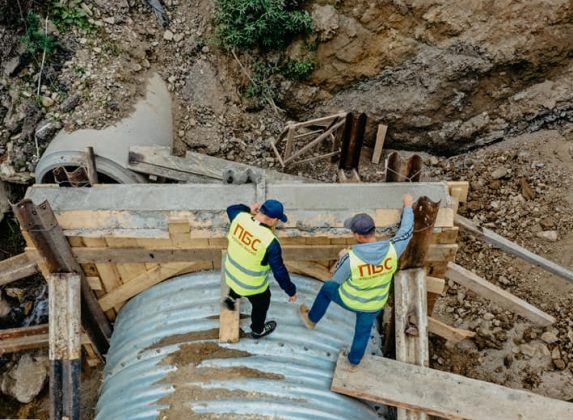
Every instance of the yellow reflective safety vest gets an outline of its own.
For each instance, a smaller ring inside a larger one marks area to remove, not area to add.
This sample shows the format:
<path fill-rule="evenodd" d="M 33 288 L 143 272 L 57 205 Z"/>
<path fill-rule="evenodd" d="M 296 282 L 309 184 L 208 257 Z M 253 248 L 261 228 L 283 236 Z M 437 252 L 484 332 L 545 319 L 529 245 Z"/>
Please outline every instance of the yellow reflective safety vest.
<path fill-rule="evenodd" d="M 390 241 L 388 252 L 379 265 L 375 265 L 369 264 L 360 259 L 351 249 L 349 252 L 349 258 L 351 277 L 340 285 L 339 290 L 339 294 L 342 301 L 350 308 L 357 311 L 372 312 L 377 311 L 383 308 L 388 298 L 388 294 L 393 275 L 398 266 L 398 257 L 394 246 Z"/>
<path fill-rule="evenodd" d="M 251 214 L 243 212 L 237 215 L 231 224 L 228 236 L 228 249 L 224 267 L 226 284 L 238 294 L 242 296 L 249 296 L 264 292 L 269 286 L 267 276 L 270 266 L 261 264 L 268 247 L 275 238 L 272 230 L 256 222 Z"/>

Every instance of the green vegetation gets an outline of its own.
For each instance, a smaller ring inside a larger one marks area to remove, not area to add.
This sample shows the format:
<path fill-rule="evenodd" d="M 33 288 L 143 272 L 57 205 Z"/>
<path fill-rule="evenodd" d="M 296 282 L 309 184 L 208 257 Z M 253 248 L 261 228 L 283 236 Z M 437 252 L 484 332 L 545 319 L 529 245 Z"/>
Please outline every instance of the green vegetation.
<path fill-rule="evenodd" d="M 26 47 L 26 52 L 33 55 L 39 52 L 43 52 L 45 50 L 47 54 L 54 50 L 57 45 L 55 38 L 47 34 L 43 31 L 39 30 L 39 17 L 35 14 L 30 12 L 26 17 L 25 22 L 26 31 L 21 40 Z"/>
<path fill-rule="evenodd" d="M 296 1 L 289 0 L 216 0 L 216 12 L 217 34 L 222 46 L 228 49 L 236 48 L 252 48 L 260 46 L 268 50 L 285 48 L 295 36 L 309 33 L 312 28 L 312 19 L 308 12 L 296 9 Z"/>
<path fill-rule="evenodd" d="M 58 29 L 63 31 L 73 26 L 77 27 L 83 30 L 87 30 L 91 28 L 86 12 L 81 7 L 82 0 L 70 0 L 66 2 L 61 2 L 57 0 L 52 1 L 52 10 L 50 16 L 51 19 L 58 28 Z"/>
<path fill-rule="evenodd" d="M 271 77 L 278 73 L 278 68 L 270 64 L 260 60 L 257 60 L 252 66 L 252 80 L 246 88 L 244 94 L 248 97 L 259 98 L 259 105 L 263 105 L 265 101 L 272 101 L 280 99 L 277 94 L 277 91 L 271 82 Z"/>
<path fill-rule="evenodd" d="M 316 64 L 313 59 L 307 58 L 299 60 L 289 60 L 286 64 L 281 70 L 281 73 L 287 78 L 293 80 L 305 80 L 312 72 L 316 68 Z"/>

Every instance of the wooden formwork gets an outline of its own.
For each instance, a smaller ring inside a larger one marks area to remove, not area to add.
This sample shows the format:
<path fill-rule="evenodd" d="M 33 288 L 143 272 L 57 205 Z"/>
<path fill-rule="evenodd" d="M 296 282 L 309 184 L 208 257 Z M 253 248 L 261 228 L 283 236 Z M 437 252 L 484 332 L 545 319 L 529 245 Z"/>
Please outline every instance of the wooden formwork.
<path fill-rule="evenodd" d="M 62 211 L 56 208 L 54 214 L 68 241 L 73 254 L 107 318 L 112 322 L 128 300 L 156 284 L 175 276 L 198 271 L 218 269 L 221 263 L 221 254 L 227 247 L 226 230 L 206 225 L 204 220 L 184 211 L 165 212 L 166 221 L 164 229 L 124 229 L 116 223 L 118 219 L 129 220 L 130 214 L 124 212 L 120 215 L 105 209 Z M 328 279 L 342 249 L 353 245 L 355 241 L 350 232 L 341 228 L 335 233 L 322 229 L 300 230 L 300 221 L 295 213 L 294 220 L 277 231 L 287 266 L 292 272 L 323 280 Z M 458 228 L 454 226 L 455 209 L 450 206 L 442 206 L 439 210 L 432 232 L 425 263 L 428 275 L 438 281 L 443 280 L 448 262 L 454 261 L 457 248 L 456 243 Z M 401 208 L 367 209 L 379 227 L 390 226 L 400 221 Z M 25 234 L 28 246 L 26 252 L 30 260 L 36 262 L 42 272 L 46 271 L 42 259 L 29 236 Z M 464 201 L 463 189 L 457 184 L 457 199 Z M 313 216 L 303 220 L 307 224 L 314 220 L 319 224 L 321 220 Z M 89 344 L 85 350 L 88 355 L 95 353 Z M 112 193 L 113 187 L 98 187 L 107 189 Z M 118 227 L 109 229 L 108 225 Z M 90 363 L 97 362 L 91 358 Z"/>

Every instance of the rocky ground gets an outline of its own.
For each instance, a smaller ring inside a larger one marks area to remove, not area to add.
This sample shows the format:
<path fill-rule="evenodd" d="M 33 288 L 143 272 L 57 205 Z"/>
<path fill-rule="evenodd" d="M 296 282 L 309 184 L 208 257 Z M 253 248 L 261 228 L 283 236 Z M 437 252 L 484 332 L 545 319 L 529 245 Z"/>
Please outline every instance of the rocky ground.
<path fill-rule="evenodd" d="M 0 259 L 19 251 L 11 217 L 1 218 L 9 203 L 22 196 L 22 189 L 13 185 L 33 182 L 36 161 L 59 129 L 102 128 L 128 115 L 143 89 L 144 81 L 155 70 L 165 79 L 173 98 L 174 119 L 173 148 L 178 155 L 189 149 L 258 166 L 281 169 L 268 145 L 290 119 L 299 121 L 344 110 L 368 113 L 367 144 L 359 168 L 364 182 L 383 181 L 383 166 L 368 163 L 375 125 L 381 122 L 389 125 L 386 147 L 423 153 L 426 180 L 470 180 L 469 201 L 460 208 L 460 213 L 539 254 L 568 267 L 573 267 L 573 60 L 573 8 L 567 0 L 552 1 L 549 8 L 545 0 L 482 2 L 386 0 L 382 1 L 307 1 L 304 6 L 312 15 L 316 32 L 293 43 L 285 53 L 290 57 L 311 56 L 318 66 L 307 81 L 292 81 L 278 75 L 272 80 L 277 99 L 275 105 L 244 95 L 257 54 L 237 50 L 236 57 L 220 48 L 214 36 L 212 0 L 164 0 L 163 5 L 169 24 L 162 25 L 144 0 L 90 0 L 71 2 L 86 14 L 69 25 L 43 19 L 50 10 L 50 2 L 0 0 L 0 90 Z M 568 400 L 573 399 L 573 288 L 558 279 L 462 234 L 456 262 L 555 316 L 559 320 L 553 329 L 542 330 L 451 283 L 436 308 L 437 316 L 454 325 L 476 331 L 477 338 L 453 348 L 437 338 L 432 340 L 433 367 Z M 39 282 L 27 280 L 0 290 L 0 316 L 3 328 L 20 324 L 33 315 L 42 292 Z M 59 45 L 43 60 L 42 51 L 27 54 L 22 39 L 28 28 L 21 23 L 29 8 L 42 18 L 37 29 L 53 37 Z M 286 171 L 329 182 L 336 181 L 336 166 L 327 161 L 290 167 Z M 0 368 L 8 385 L 18 370 L 20 357 L 0 358 Z M 32 354 L 32 361 L 42 364 L 43 354 Z M 279 60 L 271 54 L 265 54 L 268 61 Z"/>

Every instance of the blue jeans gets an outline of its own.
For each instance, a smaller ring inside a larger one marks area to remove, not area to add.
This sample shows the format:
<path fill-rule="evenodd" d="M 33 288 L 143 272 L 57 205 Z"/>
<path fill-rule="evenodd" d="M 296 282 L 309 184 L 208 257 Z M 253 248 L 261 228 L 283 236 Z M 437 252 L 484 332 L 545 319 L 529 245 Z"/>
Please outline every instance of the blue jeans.
<path fill-rule="evenodd" d="M 318 323 L 325 314 L 331 301 L 333 301 L 343 308 L 352 312 L 356 313 L 356 319 L 354 336 L 350 352 L 348 355 L 349 362 L 353 364 L 359 364 L 366 350 L 373 323 L 380 311 L 372 312 L 363 312 L 354 310 L 347 307 L 340 298 L 338 289 L 340 285 L 333 281 L 327 281 L 322 286 L 316 298 L 308 315 L 309 319 L 314 323 Z"/>

